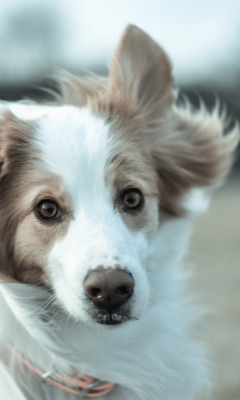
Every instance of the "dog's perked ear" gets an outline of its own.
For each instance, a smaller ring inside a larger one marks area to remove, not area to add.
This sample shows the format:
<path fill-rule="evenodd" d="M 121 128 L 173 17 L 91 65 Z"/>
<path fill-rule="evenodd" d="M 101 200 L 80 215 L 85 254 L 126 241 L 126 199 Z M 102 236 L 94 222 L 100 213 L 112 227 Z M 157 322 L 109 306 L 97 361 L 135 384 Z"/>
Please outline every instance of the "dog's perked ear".
<path fill-rule="evenodd" d="M 152 153 L 154 164 L 159 176 L 161 200 L 160 201 L 162 209 L 173 215 L 181 215 L 184 211 L 179 205 L 179 198 L 193 188 L 213 187 L 221 185 L 224 179 L 228 173 L 234 159 L 234 153 L 239 142 L 240 132 L 237 122 L 230 130 L 225 128 L 226 122 L 217 105 L 212 112 L 207 111 L 203 104 L 198 111 L 192 109 L 190 105 L 187 103 L 180 107 L 174 107 L 172 115 L 172 121 L 167 133 L 159 131 L 159 135 L 155 135 L 152 144 Z"/>
<path fill-rule="evenodd" d="M 128 133 L 129 138 L 141 143 L 141 149 L 150 154 L 159 177 L 159 188 L 160 208 L 173 216 L 180 216 L 185 212 L 180 205 L 182 196 L 192 188 L 216 186 L 221 183 L 231 167 L 236 147 L 239 140 L 239 130 L 237 126 L 225 134 L 225 121 L 217 107 L 210 113 L 202 106 L 199 111 L 194 111 L 187 103 L 180 107 L 173 104 L 176 97 L 172 89 L 172 82 L 171 65 L 167 56 L 160 46 L 141 30 L 135 26 L 129 26 L 123 34 L 110 66 L 110 74 L 108 90 L 109 102 L 118 106 L 117 110 L 123 111 L 130 110 L 129 114 L 125 113 L 122 121 L 135 119 L 135 132 L 131 133 L 129 124 L 125 128 Z"/>
<path fill-rule="evenodd" d="M 172 104 L 174 97 L 171 89 L 172 83 L 171 65 L 165 53 L 157 43 L 153 40 L 144 32 L 136 26 L 130 25 L 126 29 L 116 50 L 110 66 L 109 92 L 110 98 L 115 98 L 118 102 L 122 102 L 127 106 L 134 106 L 141 110 L 142 115 L 145 114 L 147 119 L 159 119 L 164 113 L 167 108 Z"/>

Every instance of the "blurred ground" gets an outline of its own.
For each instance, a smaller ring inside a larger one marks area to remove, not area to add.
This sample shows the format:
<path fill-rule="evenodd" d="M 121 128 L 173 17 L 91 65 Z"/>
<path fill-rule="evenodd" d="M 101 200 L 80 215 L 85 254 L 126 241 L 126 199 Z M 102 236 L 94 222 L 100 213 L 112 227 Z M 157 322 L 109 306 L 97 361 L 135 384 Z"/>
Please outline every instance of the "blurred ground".
<path fill-rule="evenodd" d="M 196 276 L 192 286 L 201 296 L 206 304 L 213 308 L 214 312 L 210 320 L 207 336 L 212 352 L 212 358 L 215 364 L 217 377 L 216 384 L 211 400 L 240 400 L 240 394 L 240 177 L 238 173 L 235 178 L 231 179 L 225 187 L 216 192 L 209 212 L 198 221 L 193 237 L 190 256 L 196 263 Z"/>

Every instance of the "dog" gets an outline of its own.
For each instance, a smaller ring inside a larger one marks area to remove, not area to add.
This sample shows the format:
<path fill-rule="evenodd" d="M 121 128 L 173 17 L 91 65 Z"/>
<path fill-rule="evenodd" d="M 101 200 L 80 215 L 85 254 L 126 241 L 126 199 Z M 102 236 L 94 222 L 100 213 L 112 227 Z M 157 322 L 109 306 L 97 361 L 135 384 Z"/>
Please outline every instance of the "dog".
<path fill-rule="evenodd" d="M 195 111 L 188 101 L 179 103 L 173 85 L 171 63 L 162 48 L 139 28 L 131 25 L 125 30 L 111 62 L 109 78 L 92 75 L 80 79 L 63 71 L 58 79 L 59 88 L 52 101 L 45 104 L 31 102 L 1 103 L 0 110 L 0 270 L 1 274 L 0 293 L 1 315 L 0 342 L 0 400 L 71 400 L 79 398 L 97 398 L 103 400 L 192 400 L 209 390 L 211 383 L 209 364 L 204 343 L 197 337 L 198 323 L 202 313 L 185 293 L 186 272 L 181 269 L 194 219 L 208 207 L 211 189 L 221 184 L 229 171 L 239 139 L 238 125 L 225 132 L 225 121 L 217 106 L 210 112 L 203 105 Z"/>

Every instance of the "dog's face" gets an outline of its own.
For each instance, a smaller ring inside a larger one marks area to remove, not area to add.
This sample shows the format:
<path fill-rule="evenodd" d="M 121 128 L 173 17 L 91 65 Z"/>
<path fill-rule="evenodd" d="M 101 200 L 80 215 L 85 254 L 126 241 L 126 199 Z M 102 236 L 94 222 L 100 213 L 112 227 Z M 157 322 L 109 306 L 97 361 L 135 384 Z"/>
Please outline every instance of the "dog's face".
<path fill-rule="evenodd" d="M 50 106 L 16 105 L 4 106 L 0 124 L 0 148 L 1 164 L 0 187 L 1 192 L 0 213 L 2 224 L 0 231 L 0 267 L 4 273 L 23 283 L 44 284 L 53 288 L 57 300 L 66 311 L 77 320 L 113 325 L 141 317 L 149 303 L 150 286 L 148 276 L 148 266 L 151 244 L 159 229 L 162 215 L 178 219 L 184 212 L 181 206 L 181 197 L 193 187 L 214 185 L 225 175 L 231 163 L 232 154 L 237 142 L 237 131 L 223 138 L 221 121 L 216 113 L 209 115 L 201 113 L 192 115 L 188 109 L 176 109 L 173 105 L 171 70 L 169 62 L 163 51 L 146 34 L 134 27 L 129 27 L 122 39 L 110 68 L 110 80 L 94 78 L 85 83 L 69 78 L 74 87 L 67 90 L 75 105 Z"/>
<path fill-rule="evenodd" d="M 159 222 L 158 189 L 157 174 L 149 157 L 132 143 L 113 137 L 116 133 L 113 126 L 102 117 L 97 116 L 87 109 L 68 106 L 52 108 L 46 108 L 43 116 L 34 122 L 30 155 L 25 158 L 23 165 L 19 165 L 12 183 L 17 202 L 10 209 L 19 208 L 19 220 L 14 229 L 14 277 L 22 282 L 38 283 L 45 280 L 55 291 L 58 299 L 66 310 L 77 319 L 89 320 L 93 319 L 99 322 L 112 324 L 139 317 L 147 305 L 149 288 L 146 273 L 146 266 L 149 244 L 157 231 Z M 90 289 L 107 290 L 108 300 L 100 301 L 98 294 L 94 297 L 86 287 L 87 283 L 97 270 L 96 280 Z M 99 288 L 99 280 L 106 280 L 109 274 L 110 286 L 114 284 L 114 288 Z M 10 191 L 7 197 L 13 196 L 13 189 L 7 187 Z M 120 291 L 117 298 L 113 292 Z"/>

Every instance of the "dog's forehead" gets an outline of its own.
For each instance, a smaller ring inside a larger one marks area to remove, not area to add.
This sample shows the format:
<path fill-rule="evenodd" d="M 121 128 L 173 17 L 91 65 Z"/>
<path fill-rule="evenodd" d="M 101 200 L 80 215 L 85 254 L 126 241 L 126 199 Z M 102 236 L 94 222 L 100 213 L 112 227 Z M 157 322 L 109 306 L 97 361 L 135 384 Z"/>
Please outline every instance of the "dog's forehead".
<path fill-rule="evenodd" d="M 103 117 L 95 115 L 87 108 L 79 108 L 71 106 L 54 107 L 38 121 L 35 139 L 36 145 L 40 151 L 41 157 L 48 169 L 55 174 L 61 177 L 67 190 L 75 197 L 77 196 L 77 190 L 85 187 L 98 186 L 103 183 L 106 163 L 109 156 L 108 146 L 109 134 L 109 127 L 106 123 Z"/>

